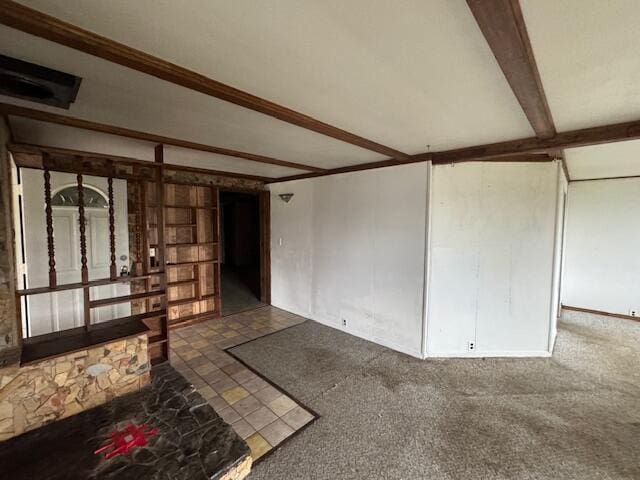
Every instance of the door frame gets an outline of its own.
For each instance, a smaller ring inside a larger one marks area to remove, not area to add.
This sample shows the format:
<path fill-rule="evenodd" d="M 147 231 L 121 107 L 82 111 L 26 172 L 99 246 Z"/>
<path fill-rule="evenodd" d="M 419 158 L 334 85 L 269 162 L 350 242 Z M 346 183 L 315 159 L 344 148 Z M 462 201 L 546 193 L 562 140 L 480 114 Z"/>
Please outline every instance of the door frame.
<path fill-rule="evenodd" d="M 229 187 L 218 187 L 219 196 L 222 192 L 236 193 L 240 193 L 258 197 L 259 248 L 260 252 L 259 269 L 260 267 L 260 301 L 268 305 L 271 305 L 271 240 L 270 217 L 270 191 L 266 190 L 253 190 Z M 220 211 L 218 217 L 218 227 L 220 232 L 220 224 L 222 216 Z M 219 199 L 219 207 L 222 211 L 222 205 Z M 219 299 L 222 305 L 222 292 Z"/>

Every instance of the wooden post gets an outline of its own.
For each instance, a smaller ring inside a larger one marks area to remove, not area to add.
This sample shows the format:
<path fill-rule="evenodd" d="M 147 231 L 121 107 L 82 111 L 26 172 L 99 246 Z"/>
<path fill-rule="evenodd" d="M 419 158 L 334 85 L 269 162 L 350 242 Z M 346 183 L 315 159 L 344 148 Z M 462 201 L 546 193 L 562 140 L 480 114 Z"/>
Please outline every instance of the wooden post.
<path fill-rule="evenodd" d="M 136 194 L 135 217 L 135 244 L 136 260 L 133 274 L 136 276 L 142 276 L 142 180 L 138 180 L 136 183 Z"/>
<path fill-rule="evenodd" d="M 44 173 L 45 210 L 46 220 L 47 243 L 48 253 L 49 275 L 49 285 L 52 289 L 57 286 L 57 276 L 55 266 L 55 258 L 54 233 L 52 214 L 51 196 L 50 171 L 45 168 Z"/>
<path fill-rule="evenodd" d="M 270 226 L 270 191 L 262 191 L 259 195 L 260 235 L 260 267 L 261 289 L 261 301 L 268 304 L 271 304 L 271 260 L 270 243 L 271 239 Z"/>
<path fill-rule="evenodd" d="M 215 305 L 214 310 L 217 317 L 222 315 L 221 267 L 222 256 L 221 255 L 221 224 L 221 213 L 222 207 L 220 201 L 220 191 L 217 187 L 212 189 L 212 195 L 215 200 L 214 221 L 213 227 L 214 233 L 214 248 L 216 252 L 216 262 L 214 265 L 214 297 Z"/>
<path fill-rule="evenodd" d="M 151 267 L 150 262 L 149 228 L 147 205 L 147 182 L 143 180 L 140 183 L 140 199 L 141 203 L 140 207 L 141 221 L 141 233 L 145 233 L 141 235 L 142 245 L 142 252 L 143 256 L 142 261 L 142 271 L 144 275 L 148 274 Z"/>
<path fill-rule="evenodd" d="M 162 321 L 162 334 L 166 341 L 162 344 L 163 356 L 167 361 L 169 358 L 169 352 L 168 317 L 169 313 L 167 299 L 168 295 L 165 250 L 166 246 L 165 233 L 165 202 L 164 179 L 164 150 L 162 144 L 158 144 L 155 148 L 155 162 L 160 165 L 156 169 L 156 176 L 157 234 L 157 255 L 160 274 L 160 288 L 166 293 L 161 298 L 161 309 L 165 309 L 165 314 Z"/>

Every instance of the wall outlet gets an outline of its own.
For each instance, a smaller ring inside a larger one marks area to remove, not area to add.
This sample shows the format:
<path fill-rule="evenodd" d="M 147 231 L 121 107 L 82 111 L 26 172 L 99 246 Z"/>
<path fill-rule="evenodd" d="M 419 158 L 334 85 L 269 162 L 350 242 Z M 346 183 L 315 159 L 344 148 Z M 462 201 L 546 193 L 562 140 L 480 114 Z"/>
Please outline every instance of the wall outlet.
<path fill-rule="evenodd" d="M 347 319 L 343 318 L 342 319 L 342 325 L 343 327 L 347 327 Z"/>
<path fill-rule="evenodd" d="M 468 341 L 468 351 L 475 351 L 476 346 L 474 341 Z"/>
<path fill-rule="evenodd" d="M 629 311 L 629 315 L 634 317 L 638 316 L 638 309 L 632 309 Z"/>

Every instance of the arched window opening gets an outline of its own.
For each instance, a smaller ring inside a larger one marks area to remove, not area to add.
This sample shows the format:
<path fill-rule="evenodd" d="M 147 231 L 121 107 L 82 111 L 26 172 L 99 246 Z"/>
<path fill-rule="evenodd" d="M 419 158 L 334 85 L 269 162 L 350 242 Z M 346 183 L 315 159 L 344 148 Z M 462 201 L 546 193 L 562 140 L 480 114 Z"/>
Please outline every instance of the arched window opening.
<path fill-rule="evenodd" d="M 55 193 L 51 200 L 51 205 L 54 207 L 75 207 L 79 206 L 79 194 L 77 186 L 68 186 Z M 84 203 L 85 208 L 108 208 L 108 202 L 105 196 L 98 191 L 88 186 L 84 186 Z"/>

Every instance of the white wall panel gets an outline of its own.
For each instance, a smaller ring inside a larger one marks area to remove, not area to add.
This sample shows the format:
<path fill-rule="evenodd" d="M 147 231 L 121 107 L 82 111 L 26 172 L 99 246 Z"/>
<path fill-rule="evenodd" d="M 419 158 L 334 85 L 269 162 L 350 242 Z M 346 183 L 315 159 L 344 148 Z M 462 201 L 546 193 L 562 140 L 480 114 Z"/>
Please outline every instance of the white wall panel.
<path fill-rule="evenodd" d="M 436 166 L 434 170 L 432 198 L 431 258 L 431 286 L 427 330 L 427 352 L 429 356 L 481 356 L 546 355 L 549 350 L 549 341 L 558 179 L 557 163 L 531 164 L 489 163 L 468 163 L 454 166 Z M 468 350 L 469 342 L 474 342 L 475 351 Z"/>
<path fill-rule="evenodd" d="M 565 272 L 563 278 L 563 288 L 562 303 L 566 305 L 628 315 L 632 309 L 640 310 L 640 255 L 637 250 L 640 243 L 640 222 L 638 216 L 640 209 L 640 178 L 575 182 L 569 185 Z"/>
<path fill-rule="evenodd" d="M 423 312 L 424 260 L 426 207 L 426 164 L 415 164 L 272 185 L 272 303 L 276 306 L 307 316 L 323 323 L 415 356 L 421 356 Z M 293 198 L 287 205 L 278 197 L 278 193 L 295 193 Z M 341 326 L 344 318 L 348 326 Z"/>

